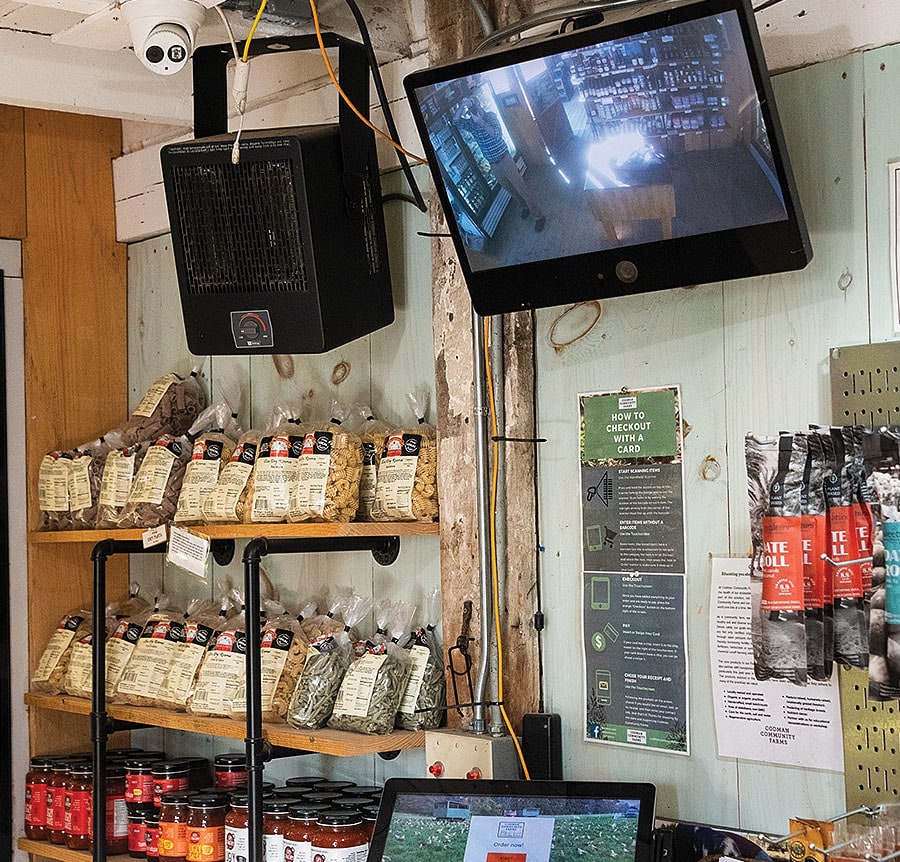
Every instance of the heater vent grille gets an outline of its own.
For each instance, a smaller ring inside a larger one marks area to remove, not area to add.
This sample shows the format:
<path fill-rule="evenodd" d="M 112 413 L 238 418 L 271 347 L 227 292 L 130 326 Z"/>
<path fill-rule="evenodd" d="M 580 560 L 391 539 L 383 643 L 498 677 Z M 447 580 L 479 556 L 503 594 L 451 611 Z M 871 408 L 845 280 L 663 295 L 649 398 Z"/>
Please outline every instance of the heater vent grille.
<path fill-rule="evenodd" d="M 187 294 L 212 295 L 255 292 L 295 293 L 309 290 L 296 196 L 297 190 L 290 160 L 271 159 L 261 161 L 243 160 L 238 164 L 176 165 L 172 167 L 172 190 L 183 247 Z"/>

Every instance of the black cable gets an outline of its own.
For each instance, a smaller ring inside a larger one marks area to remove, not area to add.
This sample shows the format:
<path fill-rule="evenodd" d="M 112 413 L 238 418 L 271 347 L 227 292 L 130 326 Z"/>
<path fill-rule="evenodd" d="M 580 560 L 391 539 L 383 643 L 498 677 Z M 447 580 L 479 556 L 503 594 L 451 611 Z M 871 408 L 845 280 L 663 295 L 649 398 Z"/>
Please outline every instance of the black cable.
<path fill-rule="evenodd" d="M 403 193 L 389 193 L 381 196 L 382 204 L 391 201 L 400 201 L 410 203 L 419 208 L 418 203 L 413 196 Z"/>
<path fill-rule="evenodd" d="M 542 636 L 544 617 L 542 607 L 541 566 L 543 549 L 540 536 L 539 481 L 539 447 L 535 444 L 533 455 L 534 532 L 535 536 L 535 573 L 536 617 L 541 620 L 541 628 L 538 632 L 538 677 L 540 681 L 539 690 L 539 713 L 545 712 Z M 538 408 L 537 385 L 538 378 L 537 357 L 537 325 L 535 309 L 530 310 L 532 332 L 532 395 L 533 433 L 538 439 Z"/>
<path fill-rule="evenodd" d="M 389 132 L 394 141 L 399 141 L 399 134 L 395 124 L 387 95 L 385 91 L 378 64 L 365 20 L 355 0 L 345 0 L 356 21 L 367 56 L 375 87 L 385 117 L 385 121 Z M 423 213 L 427 211 L 427 206 L 416 182 L 405 154 L 397 150 L 397 156 L 406 179 L 418 207 Z"/>
<path fill-rule="evenodd" d="M 753 9 L 755 15 L 757 13 L 780 3 L 783 0 L 763 0 L 765 1 Z"/>

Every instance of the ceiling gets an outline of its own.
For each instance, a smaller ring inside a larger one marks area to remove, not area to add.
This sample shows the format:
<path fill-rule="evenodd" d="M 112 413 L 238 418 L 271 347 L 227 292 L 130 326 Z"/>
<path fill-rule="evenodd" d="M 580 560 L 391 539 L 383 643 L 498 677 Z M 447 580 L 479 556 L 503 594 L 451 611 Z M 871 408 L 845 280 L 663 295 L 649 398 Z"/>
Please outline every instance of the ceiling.
<path fill-rule="evenodd" d="M 160 123 L 183 124 L 191 117 L 190 73 L 186 71 L 167 77 L 153 75 L 141 66 L 128 45 L 125 25 L 120 21 L 121 31 L 113 28 L 112 51 L 57 43 L 51 37 L 82 21 L 87 13 L 104 8 L 109 0 L 0 0 L 0 103 L 58 109 Z M 752 0 L 770 69 L 776 71 L 809 64 L 878 45 L 900 42 L 900 16 L 897 12 L 897 0 Z M 381 61 L 420 55 L 428 48 L 423 33 L 426 2 L 447 2 L 468 8 L 468 0 L 357 0 Z M 309 0 L 268 0 L 267 11 L 258 32 L 262 36 L 312 32 Z M 322 28 L 357 38 L 358 29 L 345 0 L 319 0 L 318 7 Z M 224 7 L 239 39 L 245 37 L 258 0 L 226 0 Z M 200 43 L 225 42 L 225 34 L 215 13 L 209 12 L 200 33 Z M 551 8 L 560 2 L 538 3 L 539 8 Z"/>

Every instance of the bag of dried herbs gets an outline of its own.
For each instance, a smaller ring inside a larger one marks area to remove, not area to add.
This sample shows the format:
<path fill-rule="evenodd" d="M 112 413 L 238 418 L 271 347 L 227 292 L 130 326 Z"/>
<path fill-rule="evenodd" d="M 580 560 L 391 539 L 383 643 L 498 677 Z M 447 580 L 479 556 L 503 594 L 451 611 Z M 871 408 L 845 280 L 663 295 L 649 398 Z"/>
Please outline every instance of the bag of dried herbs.
<path fill-rule="evenodd" d="M 439 589 L 435 589 L 427 597 L 422 615 L 422 624 L 412 632 L 405 646 L 409 653 L 411 665 L 410 675 L 398 710 L 396 727 L 406 730 L 430 730 L 438 728 L 444 719 L 446 708 L 446 680 L 442 646 L 435 629 L 441 620 L 441 598 Z"/>
<path fill-rule="evenodd" d="M 292 695 L 286 717 L 287 722 L 295 727 L 303 729 L 316 729 L 324 726 L 330 717 L 345 673 L 350 663 L 353 648 L 349 633 L 354 626 L 370 612 L 372 604 L 371 599 L 358 595 L 353 595 L 342 601 L 339 608 L 344 620 L 344 628 L 336 633 L 324 633 L 311 641 L 305 665 Z"/>

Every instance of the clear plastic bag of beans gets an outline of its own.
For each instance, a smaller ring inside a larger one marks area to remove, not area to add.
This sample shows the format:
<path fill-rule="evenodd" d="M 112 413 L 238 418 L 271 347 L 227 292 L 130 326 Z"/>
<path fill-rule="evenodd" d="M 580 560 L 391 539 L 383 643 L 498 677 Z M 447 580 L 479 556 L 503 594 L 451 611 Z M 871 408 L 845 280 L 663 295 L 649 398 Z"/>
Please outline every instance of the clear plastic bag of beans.
<path fill-rule="evenodd" d="M 151 440 L 112 450 L 107 453 L 104 462 L 97 508 L 96 529 L 115 529 L 126 505 L 135 478 L 147 451 L 152 444 Z"/>
<path fill-rule="evenodd" d="M 354 595 L 347 599 L 341 608 L 345 623 L 343 630 L 333 634 L 323 634 L 311 641 L 305 665 L 292 695 L 286 717 L 288 723 L 297 728 L 312 729 L 323 727 L 330 717 L 346 670 L 350 662 L 353 646 L 348 632 L 370 612 L 372 603 L 370 598 Z"/>
<path fill-rule="evenodd" d="M 186 468 L 191 456 L 191 445 L 186 437 L 175 438 L 170 435 L 163 435 L 148 448 L 131 488 L 127 501 L 118 520 L 118 526 L 126 528 L 152 528 L 173 520 Z"/>
<path fill-rule="evenodd" d="M 204 523 L 203 504 L 216 485 L 224 466 L 228 463 L 240 433 L 236 423 L 236 417 L 228 404 L 221 402 L 205 409 L 187 434 L 192 441 L 191 456 L 186 466 L 175 514 L 175 523 L 182 525 L 195 525 Z"/>
<path fill-rule="evenodd" d="M 443 650 L 435 628 L 441 622 L 441 601 L 440 590 L 436 588 L 427 597 L 422 615 L 422 623 L 411 634 L 405 646 L 410 656 L 411 666 L 410 675 L 398 710 L 396 727 L 406 730 L 431 730 L 439 727 L 445 715 L 446 699 L 446 683 Z"/>
<path fill-rule="evenodd" d="M 375 521 L 436 521 L 438 516 L 437 479 L 437 441 L 435 428 L 425 421 L 424 399 L 409 393 L 408 398 L 418 423 L 412 427 L 392 429 L 385 440 L 378 468 L 375 496 L 370 517 Z"/>
<path fill-rule="evenodd" d="M 359 503 L 356 519 L 362 521 L 371 521 L 376 489 L 377 471 L 385 441 L 391 430 L 390 424 L 375 417 L 369 405 L 364 405 L 357 409 L 362 417 L 362 422 L 354 428 L 361 441 L 362 449 L 362 464 L 359 488 Z"/>
<path fill-rule="evenodd" d="M 399 602 L 388 607 L 378 618 L 378 632 L 364 644 L 363 653 L 352 661 L 343 678 L 328 725 L 332 728 L 369 734 L 387 734 L 393 730 L 402 697 L 406 687 L 411 665 L 409 653 L 397 643 L 408 630 L 415 608 L 407 602 Z"/>
<path fill-rule="evenodd" d="M 174 373 L 165 374 L 151 385 L 122 429 L 126 446 L 154 439 L 166 434 L 178 437 L 187 433 L 208 402 L 199 381 L 200 367 L 195 367 L 186 378 Z"/>
<path fill-rule="evenodd" d="M 74 642 L 91 632 L 92 618 L 90 611 L 83 609 L 75 609 L 63 617 L 51 635 L 43 651 L 37 666 L 31 677 L 31 690 L 45 694 L 58 694 L 64 692 L 64 681 Z"/>
<path fill-rule="evenodd" d="M 299 411 L 291 408 L 278 408 L 275 414 L 280 417 L 261 437 L 250 481 L 249 506 L 249 518 L 251 523 L 273 523 L 286 522 L 290 511 L 293 491 L 299 476 L 299 459 L 303 449 L 305 430 L 299 419 Z M 245 510 L 245 523 L 248 514 Z"/>
<path fill-rule="evenodd" d="M 297 479 L 293 486 L 289 518 L 291 522 L 313 521 L 336 522 L 349 522 L 355 517 L 359 502 L 359 485 L 362 466 L 362 443 L 357 435 L 343 427 L 348 412 L 340 405 L 332 403 L 332 420 L 308 427 L 304 438 Z"/>

